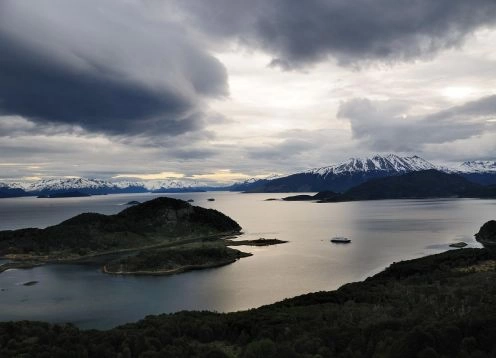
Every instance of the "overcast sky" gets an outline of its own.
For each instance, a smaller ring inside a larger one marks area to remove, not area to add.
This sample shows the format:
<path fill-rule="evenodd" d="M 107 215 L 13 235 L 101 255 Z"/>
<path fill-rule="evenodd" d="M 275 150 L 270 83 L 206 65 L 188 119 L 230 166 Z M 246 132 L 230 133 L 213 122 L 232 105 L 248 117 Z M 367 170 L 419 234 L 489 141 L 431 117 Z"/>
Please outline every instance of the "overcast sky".
<path fill-rule="evenodd" d="M 496 1 L 492 0 L 185 0 L 0 0 L 0 179 L 69 176 L 158 179 L 179 178 L 224 182 L 273 173 L 290 173 L 304 169 L 329 165 L 353 156 L 366 156 L 377 153 L 417 154 L 437 164 L 478 159 L 496 159 Z"/>

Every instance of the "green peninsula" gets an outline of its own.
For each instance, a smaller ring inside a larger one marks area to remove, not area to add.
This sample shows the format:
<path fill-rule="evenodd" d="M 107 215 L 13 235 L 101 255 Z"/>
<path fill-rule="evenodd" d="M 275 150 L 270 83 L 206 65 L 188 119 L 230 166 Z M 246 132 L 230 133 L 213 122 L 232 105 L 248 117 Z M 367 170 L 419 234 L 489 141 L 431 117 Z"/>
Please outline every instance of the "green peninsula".
<path fill-rule="evenodd" d="M 218 267 L 232 263 L 241 258 L 250 256 L 253 254 L 243 252 L 227 247 L 222 240 L 216 240 L 214 241 L 188 244 L 169 248 L 162 248 L 142 251 L 136 255 L 127 257 L 112 261 L 104 265 L 102 269 L 104 273 L 126 275 L 169 275 L 194 270 Z"/>
<path fill-rule="evenodd" d="M 116 267 L 115 261 L 128 260 L 126 266 L 141 271 L 160 271 L 188 267 L 208 267 L 232 262 L 236 259 L 248 255 L 236 250 L 226 248 L 226 243 L 221 239 L 239 233 L 242 228 L 234 220 L 215 210 L 193 206 L 185 201 L 162 197 L 129 207 L 115 215 L 105 215 L 93 213 L 86 213 L 76 216 L 57 225 L 41 229 L 34 228 L 0 232 L 0 257 L 12 260 L 5 268 L 24 268 L 44 263 L 63 262 L 103 262 L 110 272 Z M 186 245 L 197 242 L 209 243 L 194 248 Z M 144 257 L 148 258 L 140 264 L 135 263 Z M 200 263 L 196 263 L 195 258 L 204 258 Z M 163 263 L 157 264 L 159 257 L 163 257 Z M 144 267 L 145 263 L 149 264 L 148 268 Z M 179 256 L 178 251 L 185 255 Z"/>

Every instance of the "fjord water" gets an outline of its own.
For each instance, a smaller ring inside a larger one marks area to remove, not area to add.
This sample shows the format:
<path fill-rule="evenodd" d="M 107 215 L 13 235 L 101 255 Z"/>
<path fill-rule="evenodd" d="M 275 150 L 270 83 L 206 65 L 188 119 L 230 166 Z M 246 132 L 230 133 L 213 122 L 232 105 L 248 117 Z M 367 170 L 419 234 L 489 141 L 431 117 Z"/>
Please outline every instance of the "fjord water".
<path fill-rule="evenodd" d="M 345 283 L 364 279 L 396 261 L 414 258 L 447 250 L 451 242 L 464 241 L 477 248 L 473 235 L 486 220 L 494 219 L 496 212 L 496 200 L 454 199 L 420 200 L 389 200 L 323 204 L 302 202 L 265 201 L 268 197 L 279 198 L 290 194 L 248 194 L 215 192 L 200 193 L 165 194 L 172 197 L 195 200 L 194 205 L 217 209 L 239 222 L 244 232 L 243 239 L 276 238 L 290 241 L 285 244 L 266 247 L 236 247 L 255 255 L 224 267 L 164 277 L 109 276 L 101 273 L 98 267 L 79 265 L 51 265 L 25 270 L 8 270 L 0 275 L 0 320 L 39 320 L 55 322 L 72 322 L 80 327 L 104 329 L 140 319 L 147 315 L 187 310 L 214 310 L 224 312 L 252 308 L 309 292 L 335 289 Z M 124 204 L 131 200 L 145 201 L 160 195 L 153 194 L 130 194 L 56 199 L 18 198 L 0 200 L 0 230 L 53 225 L 82 212 L 116 213 L 125 208 Z M 329 240 L 337 235 L 352 238 L 352 244 L 331 244 Z M 39 281 L 30 287 L 21 284 L 30 281 Z M 213 196 L 215 201 L 206 201 Z"/>

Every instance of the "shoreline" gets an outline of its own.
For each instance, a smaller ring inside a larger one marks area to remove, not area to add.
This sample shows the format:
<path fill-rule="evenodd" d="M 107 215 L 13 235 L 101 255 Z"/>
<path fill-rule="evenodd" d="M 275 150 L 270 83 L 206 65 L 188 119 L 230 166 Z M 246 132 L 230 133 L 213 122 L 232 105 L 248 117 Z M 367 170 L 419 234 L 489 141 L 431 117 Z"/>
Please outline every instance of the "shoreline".
<path fill-rule="evenodd" d="M 112 275 L 147 276 L 167 276 L 186 272 L 190 271 L 201 270 L 219 267 L 228 265 L 233 263 L 239 260 L 244 257 L 249 257 L 254 255 L 250 253 L 243 253 L 243 256 L 239 258 L 221 261 L 222 262 L 199 265 L 184 265 L 173 269 L 165 270 L 158 270 L 154 271 L 150 270 L 130 271 L 110 271 L 107 269 L 107 265 L 102 265 L 101 272 Z"/>
<path fill-rule="evenodd" d="M 315 291 L 285 298 L 272 303 L 266 304 L 260 306 L 242 310 L 222 313 L 226 315 L 248 314 L 253 311 L 270 309 L 272 308 L 277 309 L 287 306 L 299 306 L 301 301 L 313 296 L 317 298 L 316 303 L 320 302 L 319 296 L 331 296 L 338 295 L 349 290 L 349 287 L 358 287 L 362 286 L 365 290 L 371 283 L 402 282 L 412 275 L 419 274 L 431 275 L 436 274 L 435 270 L 440 263 L 442 258 L 445 260 L 451 256 L 455 257 L 461 253 L 470 254 L 471 252 L 480 256 L 489 252 L 484 248 L 466 248 L 457 250 L 449 250 L 442 252 L 416 258 L 392 262 L 381 269 L 377 269 L 376 273 L 371 276 L 365 277 L 357 281 L 348 282 L 333 290 Z M 238 258 L 213 264 L 199 265 L 186 265 L 175 269 L 158 271 L 138 271 L 130 272 L 122 271 L 112 272 L 107 269 L 105 264 L 100 270 L 104 273 L 117 276 L 140 276 L 144 275 L 153 276 L 167 276 L 190 271 L 206 269 L 224 266 L 236 262 L 242 258 Z M 461 267 L 452 267 L 450 271 L 468 275 L 482 272 L 493 271 L 496 267 L 496 259 L 490 257 L 478 261 L 476 265 L 471 264 Z M 134 325 L 146 319 L 145 317 L 136 321 L 131 321 L 111 328 L 99 330 L 101 332 L 107 332 L 112 331 L 121 326 L 126 325 Z M 94 327 L 85 329 L 80 329 L 81 333 L 94 330 Z M 404 271 L 404 266 L 412 267 L 415 269 Z M 424 266 L 425 262 L 434 261 L 435 263 Z M 148 317 L 159 317 L 164 314 L 155 314 Z M 210 314 L 216 314 L 216 311 L 205 311 Z M 24 320 L 11 321 L 14 322 L 31 322 Z M 253 256 L 253 254 L 247 253 L 246 257 Z M 193 310 L 188 310 L 185 312 L 196 312 Z M 176 314 L 181 311 L 169 313 Z M 320 303 L 325 304 L 326 300 Z M 0 321 L 1 324 L 6 321 Z"/>
<path fill-rule="evenodd" d="M 112 271 L 107 268 L 109 262 L 102 264 L 101 260 L 109 256 L 117 256 L 134 253 L 149 251 L 157 249 L 178 247 L 197 242 L 206 242 L 218 240 L 227 247 L 234 246 L 254 246 L 259 247 L 276 245 L 289 242 L 284 240 L 259 238 L 261 239 L 235 241 L 234 239 L 243 232 L 227 232 L 214 235 L 190 238 L 140 247 L 122 249 L 100 252 L 88 255 L 75 257 L 57 258 L 51 258 L 48 256 L 34 256 L 22 254 L 7 255 L 0 257 L 10 261 L 0 265 L 0 274 L 10 269 L 29 269 L 45 265 L 56 264 L 100 264 L 102 273 L 117 275 L 154 276 L 165 276 L 177 274 L 195 270 L 200 270 L 224 266 L 233 263 L 241 258 L 246 257 L 253 256 L 252 253 L 241 252 L 241 257 L 235 259 L 225 260 L 221 262 L 202 265 L 184 265 L 174 269 L 166 270 L 115 271 Z"/>
<path fill-rule="evenodd" d="M 1 270 L 2 265 L 18 263 L 24 266 L 18 268 L 30 268 L 47 264 L 91 264 L 93 259 L 102 258 L 102 257 L 156 249 L 179 246 L 202 241 L 210 241 L 218 239 L 227 241 L 231 237 L 242 234 L 243 233 L 239 232 L 229 232 L 206 236 L 187 238 L 181 240 L 171 241 L 139 247 L 119 249 L 110 251 L 99 252 L 83 256 L 60 258 L 45 256 L 36 256 L 25 254 L 8 254 L 0 257 L 0 259 L 11 261 L 0 265 L 0 274 L 7 269 Z"/>

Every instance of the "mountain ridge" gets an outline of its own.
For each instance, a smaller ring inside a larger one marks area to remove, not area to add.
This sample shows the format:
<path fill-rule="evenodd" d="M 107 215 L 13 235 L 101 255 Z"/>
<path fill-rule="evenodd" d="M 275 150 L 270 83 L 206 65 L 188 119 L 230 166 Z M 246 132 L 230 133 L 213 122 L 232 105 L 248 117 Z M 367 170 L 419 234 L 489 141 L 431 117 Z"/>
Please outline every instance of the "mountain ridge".
<path fill-rule="evenodd" d="M 241 187 L 247 192 L 298 192 L 327 191 L 344 192 L 353 187 L 373 179 L 432 169 L 448 173 L 456 173 L 473 182 L 484 185 L 496 184 L 496 162 L 484 161 L 465 162 L 457 166 L 449 167 L 438 166 L 416 155 L 403 157 L 395 154 L 375 155 L 370 157 L 358 158 L 350 158 L 349 160 L 328 166 L 306 170 L 270 180 L 260 180 Z M 233 190 L 240 189 L 235 184 Z"/>
<path fill-rule="evenodd" d="M 211 184 L 190 180 L 179 179 L 131 181 L 125 180 L 115 181 L 74 177 L 46 178 L 33 182 L 12 181 L 8 182 L 0 180 L 0 197 L 14 197 L 34 195 L 52 195 L 76 190 L 84 194 L 94 195 L 124 193 L 144 193 L 148 192 L 161 193 L 194 192 L 202 191 L 221 190 L 251 192 L 316 192 L 328 190 L 338 192 L 343 192 L 355 186 L 372 179 L 403 174 L 408 172 L 434 169 L 449 173 L 458 174 L 473 182 L 484 185 L 496 184 L 496 161 L 483 160 L 467 161 L 460 164 L 448 167 L 436 165 L 418 156 L 401 156 L 394 154 L 381 155 L 377 154 L 373 156 L 361 158 L 353 158 L 333 165 L 310 169 L 286 175 L 273 175 L 263 178 L 254 177 L 228 186 L 215 186 Z"/>
<path fill-rule="evenodd" d="M 384 156 L 376 155 L 372 157 L 367 157 L 363 158 L 353 157 L 347 161 L 332 165 L 303 171 L 302 173 L 317 173 L 324 176 L 332 174 L 336 174 L 353 172 L 386 171 L 404 172 L 411 171 L 415 171 L 431 169 L 435 169 L 437 167 L 429 162 L 417 156 L 403 157 L 393 154 L 388 154 Z"/>

